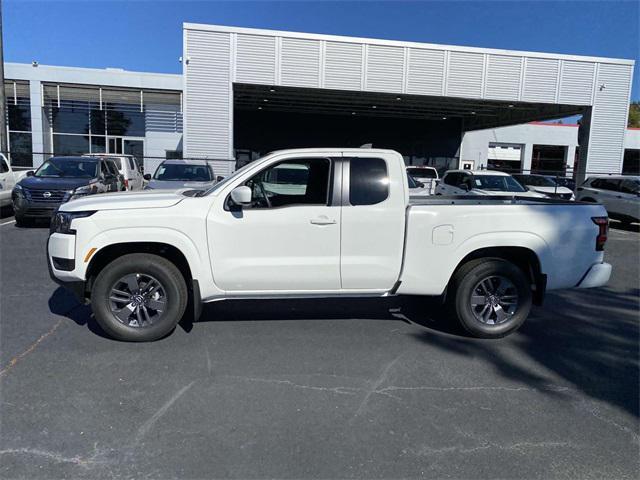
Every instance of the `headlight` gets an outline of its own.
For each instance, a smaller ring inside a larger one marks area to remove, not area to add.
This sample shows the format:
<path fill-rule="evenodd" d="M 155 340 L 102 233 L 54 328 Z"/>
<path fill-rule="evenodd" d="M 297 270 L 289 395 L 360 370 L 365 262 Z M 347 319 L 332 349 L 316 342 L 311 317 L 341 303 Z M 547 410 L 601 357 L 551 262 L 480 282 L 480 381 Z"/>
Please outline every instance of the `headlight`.
<path fill-rule="evenodd" d="M 75 235 L 76 231 L 71 229 L 71 224 L 74 219 L 87 217 L 94 214 L 96 211 L 80 211 L 78 212 L 57 212 L 51 220 L 50 233 L 58 233 Z"/>
<path fill-rule="evenodd" d="M 16 184 L 13 189 L 12 194 L 19 197 L 23 197 L 25 196 L 24 193 L 22 186 L 18 184 Z"/>
<path fill-rule="evenodd" d="M 72 199 L 83 196 L 96 193 L 97 191 L 97 186 L 94 182 L 94 184 L 91 184 L 84 186 L 79 187 L 74 190 L 73 189 L 73 194 L 71 195 L 71 199 Z"/>

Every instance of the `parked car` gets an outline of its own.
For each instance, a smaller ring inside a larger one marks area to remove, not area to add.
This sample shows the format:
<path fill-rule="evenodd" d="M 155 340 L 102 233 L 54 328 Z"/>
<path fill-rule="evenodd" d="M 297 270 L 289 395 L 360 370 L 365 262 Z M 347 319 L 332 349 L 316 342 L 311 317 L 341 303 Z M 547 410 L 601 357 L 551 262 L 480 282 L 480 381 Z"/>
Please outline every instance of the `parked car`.
<path fill-rule="evenodd" d="M 434 194 L 439 178 L 438 171 L 434 167 L 424 166 L 406 166 L 407 173 L 417 181 L 423 184 L 423 188 L 430 194 Z"/>
<path fill-rule="evenodd" d="M 407 173 L 407 177 L 409 192 L 410 197 L 417 197 L 428 196 L 432 194 L 431 189 L 427 187 L 423 183 L 416 180 L 411 175 Z"/>
<path fill-rule="evenodd" d="M 97 193 L 114 192 L 118 190 L 118 179 L 106 160 L 92 157 L 60 157 L 51 158 L 44 162 L 35 172 L 28 171 L 25 178 L 21 179 L 15 186 L 12 193 L 12 200 L 17 225 L 23 225 L 36 218 L 50 218 L 60 205 L 70 200 Z"/>
<path fill-rule="evenodd" d="M 572 178 L 559 176 L 547 175 L 545 177 L 551 180 L 558 185 L 570 189 L 574 193 L 576 189 L 576 181 Z"/>
<path fill-rule="evenodd" d="M 178 189 L 187 188 L 199 190 L 205 190 L 211 187 L 216 182 L 214 172 L 209 162 L 202 160 L 165 160 L 159 165 L 152 177 L 149 173 L 143 177 L 150 182 L 144 188 L 149 190 L 158 189 Z"/>
<path fill-rule="evenodd" d="M 26 175 L 27 170 L 21 171 L 15 171 L 4 155 L 0 153 L 0 209 L 11 205 L 12 201 L 11 196 L 12 191 L 17 182 Z"/>
<path fill-rule="evenodd" d="M 602 205 L 537 198 L 515 198 L 508 202 L 493 198 L 430 197 L 410 200 L 403 157 L 395 151 L 374 149 L 300 149 L 274 152 L 243 167 L 207 191 L 165 191 L 130 193 L 112 199 L 107 196 L 79 199 L 61 206 L 53 221 L 48 242 L 48 262 L 52 277 L 84 299 L 89 297 L 97 323 L 112 337 L 132 341 L 149 341 L 163 337 L 173 329 L 191 304 L 190 317 L 197 319 L 202 303 L 225 299 L 355 296 L 426 295 L 445 296 L 455 316 L 472 336 L 492 338 L 503 336 L 517 329 L 527 317 L 532 303 L 540 303 L 546 290 L 603 286 L 610 278 L 611 266 L 602 260 L 608 220 Z M 309 174 L 296 179 L 302 188 L 285 193 L 269 192 L 263 184 L 272 171 L 291 165 L 304 165 Z"/>
<path fill-rule="evenodd" d="M 448 170 L 444 175 L 436 187 L 436 195 L 481 195 L 504 196 L 513 196 L 543 198 L 547 195 L 528 190 L 510 175 L 504 172 L 488 170 Z"/>
<path fill-rule="evenodd" d="M 597 202 L 602 204 L 606 209 L 610 217 L 626 223 L 636 222 L 640 221 L 640 176 L 620 176 L 593 177 L 587 178 L 583 184 L 577 190 L 577 200 L 585 202 Z"/>
<path fill-rule="evenodd" d="M 514 174 L 513 177 L 522 185 L 533 191 L 543 194 L 551 198 L 560 198 L 566 200 L 576 200 L 573 191 L 566 187 L 560 186 L 553 180 L 546 176 L 533 174 Z"/>
<path fill-rule="evenodd" d="M 114 161 L 120 175 L 122 175 L 123 179 L 124 190 L 131 191 L 143 189 L 143 174 L 140 166 L 137 160 L 133 155 L 117 154 L 110 154 L 106 155 L 98 154 L 86 154 L 82 156 L 89 156 L 109 159 Z"/>

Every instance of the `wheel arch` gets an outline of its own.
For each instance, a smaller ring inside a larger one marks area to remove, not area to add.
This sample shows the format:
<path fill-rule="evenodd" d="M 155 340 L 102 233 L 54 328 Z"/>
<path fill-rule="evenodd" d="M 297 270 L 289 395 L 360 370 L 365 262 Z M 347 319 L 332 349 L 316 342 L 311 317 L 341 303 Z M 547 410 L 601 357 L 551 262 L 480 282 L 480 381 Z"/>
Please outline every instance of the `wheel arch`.
<path fill-rule="evenodd" d="M 85 278 L 85 293 L 90 294 L 94 282 L 96 277 L 103 268 L 115 259 L 127 254 L 143 253 L 154 254 L 165 258 L 173 263 L 180 271 L 184 279 L 187 286 L 190 287 L 194 279 L 192 271 L 186 256 L 180 249 L 167 243 L 159 242 L 137 241 L 130 242 L 122 242 L 110 244 L 100 249 L 92 256 L 86 271 Z"/>
<path fill-rule="evenodd" d="M 470 252 L 458 262 L 450 278 L 447 289 L 458 272 L 463 266 L 471 261 L 484 258 L 498 258 L 509 262 L 519 267 L 528 277 L 533 287 L 533 301 L 537 306 L 542 304 L 546 287 L 546 275 L 543 273 L 540 259 L 535 251 L 527 247 L 519 246 L 495 246 L 493 247 L 483 247 Z"/>

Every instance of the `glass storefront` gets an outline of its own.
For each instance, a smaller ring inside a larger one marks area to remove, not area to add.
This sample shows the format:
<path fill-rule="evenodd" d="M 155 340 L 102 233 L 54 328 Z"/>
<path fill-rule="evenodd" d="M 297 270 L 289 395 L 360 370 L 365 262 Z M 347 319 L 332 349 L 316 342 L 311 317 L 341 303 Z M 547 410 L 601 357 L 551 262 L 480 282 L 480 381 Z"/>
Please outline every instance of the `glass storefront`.
<path fill-rule="evenodd" d="M 32 166 L 33 159 L 32 157 L 31 108 L 29 94 L 29 86 L 28 82 L 20 81 L 6 80 L 4 84 L 5 92 L 9 138 L 9 151 L 4 153 L 9 159 L 12 165 L 19 166 Z"/>

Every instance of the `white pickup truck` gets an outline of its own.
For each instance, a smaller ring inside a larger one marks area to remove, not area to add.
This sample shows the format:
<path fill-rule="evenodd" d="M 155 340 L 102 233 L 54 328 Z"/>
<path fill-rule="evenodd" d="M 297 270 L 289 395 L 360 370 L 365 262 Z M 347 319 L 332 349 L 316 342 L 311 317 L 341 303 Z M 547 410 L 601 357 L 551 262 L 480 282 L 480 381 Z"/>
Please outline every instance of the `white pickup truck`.
<path fill-rule="evenodd" d="M 207 191 L 127 192 L 83 198 L 63 204 L 53 220 L 48 245 L 48 263 L 53 278 L 90 302 L 97 321 L 108 334 L 121 340 L 151 341 L 169 334 L 184 314 L 198 317 L 202 303 L 233 298 L 267 298 L 414 295 L 440 296 L 450 305 L 452 314 L 473 336 L 489 338 L 504 336 L 519 327 L 529 314 L 532 303 L 541 303 L 545 290 L 603 286 L 610 278 L 611 266 L 602 260 L 608 225 L 605 209 L 600 205 L 549 199 L 490 197 L 432 197 L 410 201 L 403 157 L 395 151 L 374 149 L 301 149 L 275 152 L 248 164 Z M 295 175 L 274 175 L 274 170 L 295 171 Z"/>
<path fill-rule="evenodd" d="M 12 204 L 12 191 L 15 186 L 26 174 L 30 168 L 25 168 L 21 171 L 16 171 L 8 161 L 4 155 L 0 153 L 0 208 L 6 207 Z"/>

